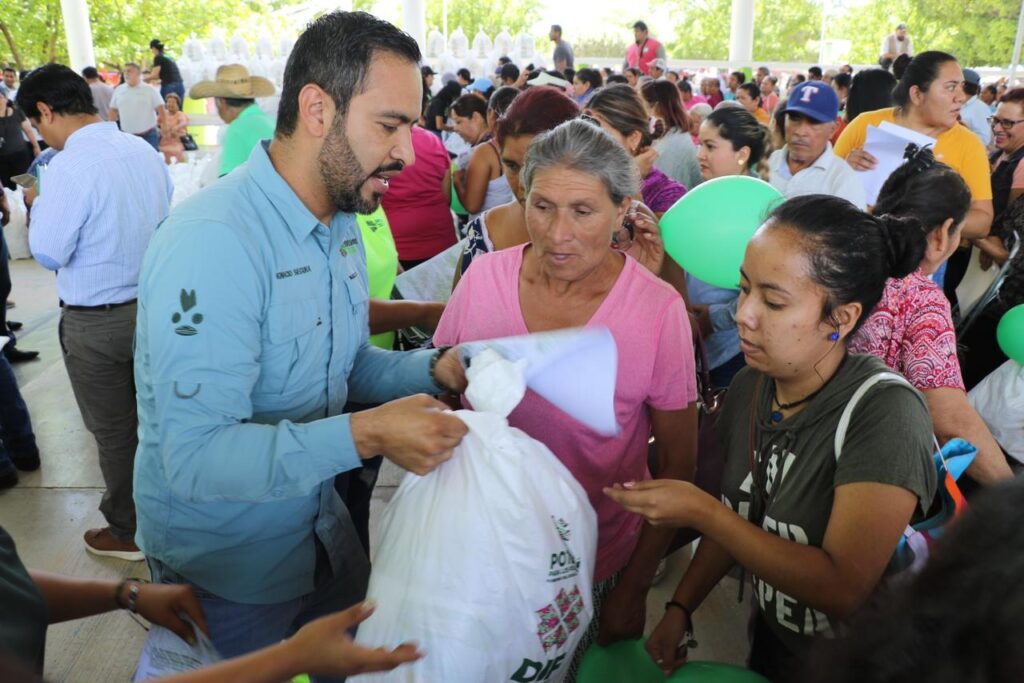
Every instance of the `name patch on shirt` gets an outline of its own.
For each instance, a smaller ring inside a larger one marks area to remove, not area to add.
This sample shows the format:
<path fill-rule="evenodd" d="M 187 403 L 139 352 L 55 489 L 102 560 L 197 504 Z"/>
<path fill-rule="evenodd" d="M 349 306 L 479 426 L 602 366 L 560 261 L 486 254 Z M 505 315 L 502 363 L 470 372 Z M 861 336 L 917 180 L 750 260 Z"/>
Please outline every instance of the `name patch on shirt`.
<path fill-rule="evenodd" d="M 341 246 L 339 251 L 342 255 L 347 257 L 349 253 L 353 253 L 356 249 L 359 243 L 358 239 L 353 238 L 344 241 Z"/>
<path fill-rule="evenodd" d="M 311 268 L 308 264 L 301 267 L 290 270 L 287 270 L 276 273 L 276 279 L 283 279 L 304 274 L 311 272 Z"/>

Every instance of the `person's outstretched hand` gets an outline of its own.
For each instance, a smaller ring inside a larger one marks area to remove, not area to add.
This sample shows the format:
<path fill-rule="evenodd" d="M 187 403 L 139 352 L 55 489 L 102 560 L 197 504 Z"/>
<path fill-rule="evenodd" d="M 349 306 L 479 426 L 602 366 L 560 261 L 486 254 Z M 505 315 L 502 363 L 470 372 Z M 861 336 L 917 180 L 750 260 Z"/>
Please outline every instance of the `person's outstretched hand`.
<path fill-rule="evenodd" d="M 452 456 L 454 450 L 468 430 L 466 424 L 448 410 L 448 406 L 429 396 L 421 394 L 389 402 L 375 408 L 351 414 L 350 422 L 352 435 L 361 458 L 382 454 L 400 467 L 421 476 L 429 473 Z"/>
<path fill-rule="evenodd" d="M 422 658 L 423 654 L 412 644 L 403 644 L 394 649 L 365 647 L 353 641 L 349 631 L 371 616 L 375 606 L 370 602 L 364 602 L 344 611 L 320 618 L 305 625 L 291 638 L 283 644 L 298 667 L 314 676 L 343 677 L 372 672 L 389 671 L 399 666 Z"/>

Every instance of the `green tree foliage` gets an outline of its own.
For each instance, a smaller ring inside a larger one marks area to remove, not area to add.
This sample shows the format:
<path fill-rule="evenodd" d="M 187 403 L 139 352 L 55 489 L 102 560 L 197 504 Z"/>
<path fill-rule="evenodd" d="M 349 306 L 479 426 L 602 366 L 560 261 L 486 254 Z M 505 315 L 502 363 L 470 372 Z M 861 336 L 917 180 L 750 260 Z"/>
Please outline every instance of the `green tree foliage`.
<path fill-rule="evenodd" d="M 851 59 L 858 63 L 874 63 L 878 58 L 881 41 L 901 21 L 907 24 L 916 51 L 941 50 L 955 55 L 964 65 L 979 66 L 1007 66 L 1011 60 L 1016 28 L 1021 5 L 1015 0 L 890 0 L 886 2 L 874 1 L 858 7 L 851 7 L 837 19 L 830 29 L 830 36 L 847 38 L 853 41 Z"/>
<path fill-rule="evenodd" d="M 817 56 L 817 40 L 820 34 L 821 5 L 811 0 L 758 0 L 755 5 L 754 61 L 813 61 Z M 679 3 L 672 0 L 661 0 L 671 4 L 677 29 L 674 41 L 669 41 L 666 48 L 671 57 L 692 59 L 726 60 L 728 56 L 731 22 L 732 0 L 696 0 L 686 3 Z"/>
<path fill-rule="evenodd" d="M 450 33 L 461 26 L 470 43 L 481 28 L 492 38 L 505 27 L 514 36 L 524 30 L 528 30 L 539 18 L 540 0 L 448 0 L 448 28 Z M 443 0 L 427 0 L 426 5 L 426 21 L 428 29 L 435 28 L 442 31 L 443 21 Z"/>
<path fill-rule="evenodd" d="M 223 28 L 230 34 L 236 29 L 246 25 L 255 17 L 264 16 L 286 4 L 295 4 L 293 0 L 140 0 L 125 2 L 118 0 L 89 0 L 95 54 L 99 64 L 120 65 L 128 61 L 152 61 L 148 46 L 151 38 L 158 37 L 167 45 L 171 54 L 178 54 L 181 46 L 192 34 L 205 35 L 211 26 Z M 4 11 L 0 19 L 0 31 L 4 38 L 0 45 L 0 62 L 13 62 L 26 69 L 51 61 L 68 61 L 68 54 L 64 27 L 59 0 L 3 0 L 4 6 L 14 5 L 14 12 Z"/>

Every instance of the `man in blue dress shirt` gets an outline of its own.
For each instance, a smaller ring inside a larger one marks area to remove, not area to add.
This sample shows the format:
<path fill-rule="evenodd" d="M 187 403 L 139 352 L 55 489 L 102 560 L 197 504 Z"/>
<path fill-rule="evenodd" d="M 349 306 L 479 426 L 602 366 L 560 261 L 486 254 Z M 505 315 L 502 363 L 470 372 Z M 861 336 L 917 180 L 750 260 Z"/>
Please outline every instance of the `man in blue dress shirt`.
<path fill-rule="evenodd" d="M 279 641 L 314 617 L 349 606 L 364 596 L 369 564 L 333 482 L 336 474 L 360 467 L 360 460 L 380 454 L 421 475 L 447 459 L 466 431 L 464 424 L 428 394 L 463 390 L 466 380 L 456 351 L 387 352 L 368 345 L 368 287 L 364 250 L 354 213 L 373 213 L 393 176 L 414 160 L 410 129 L 420 112 L 420 52 L 414 39 L 366 13 L 333 12 L 315 20 L 299 38 L 288 61 L 274 140 L 261 142 L 244 165 L 179 205 L 158 229 L 144 260 L 140 284 L 136 361 L 140 439 L 136 463 L 137 541 L 148 557 L 155 581 L 194 583 L 206 613 L 213 642 L 224 656 L 236 656 Z M 341 414 L 347 400 L 384 405 L 356 414 Z"/>
<path fill-rule="evenodd" d="M 143 255 L 157 226 L 167 215 L 174 186 L 162 158 L 144 141 L 99 118 L 88 84 L 76 73 L 64 65 L 48 64 L 33 71 L 23 82 L 18 97 L 19 105 L 50 146 L 60 151 L 48 165 L 32 207 L 32 220 L 29 241 L 34 258 L 43 266 L 57 272 L 57 290 L 62 306 L 59 335 L 68 376 L 85 425 L 96 439 L 100 465 L 106 488 L 99 506 L 108 526 L 87 531 L 84 539 L 89 553 L 141 562 L 143 555 L 135 544 L 136 518 L 132 489 L 138 427 L 133 369 L 133 341 L 135 332 L 137 291 Z"/>

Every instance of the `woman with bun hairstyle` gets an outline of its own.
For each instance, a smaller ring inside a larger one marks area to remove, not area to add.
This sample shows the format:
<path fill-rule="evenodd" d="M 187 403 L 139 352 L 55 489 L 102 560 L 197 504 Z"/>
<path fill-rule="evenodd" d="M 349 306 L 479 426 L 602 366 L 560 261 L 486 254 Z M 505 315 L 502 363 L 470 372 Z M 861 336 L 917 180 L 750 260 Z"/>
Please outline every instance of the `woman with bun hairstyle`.
<path fill-rule="evenodd" d="M 906 155 L 907 162 L 895 170 L 882 187 L 874 211 L 879 214 L 914 217 L 922 223 L 927 231 L 926 239 L 919 245 L 919 267 L 903 278 L 891 278 L 887 281 L 882 298 L 849 345 L 850 352 L 875 355 L 904 376 L 922 393 L 928 405 L 937 438 L 942 443 L 959 436 L 978 447 L 978 454 L 966 473 L 979 484 L 990 484 L 1013 475 L 1003 453 L 982 419 L 968 402 L 957 352 L 957 340 L 949 303 L 942 290 L 931 278 L 959 244 L 962 225 L 971 201 L 970 192 L 959 174 L 950 167 L 935 160 L 930 149 L 909 145 Z"/>
<path fill-rule="evenodd" d="M 645 648 L 666 674 L 686 662 L 685 635 L 700 623 L 699 607 L 713 587 L 737 564 L 752 575 L 757 608 L 753 615 L 750 667 L 775 682 L 798 679 L 815 638 L 832 636 L 838 623 L 862 606 L 881 579 L 905 528 L 930 506 L 936 489 L 931 420 L 923 397 L 875 357 L 849 354 L 846 345 L 882 296 L 888 277 L 903 278 L 918 267 L 926 231 L 918 220 L 866 214 L 847 201 L 830 196 L 814 195 L 792 198 L 776 209 L 749 242 L 741 268 L 741 293 L 735 318 L 747 367 L 736 374 L 716 426 L 726 460 L 720 501 L 685 481 L 623 482 L 605 493 L 655 525 L 695 528 L 703 533 L 699 547 Z M 842 414 L 857 392 L 862 390 L 838 453 L 835 436 Z"/>

